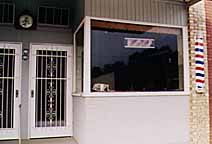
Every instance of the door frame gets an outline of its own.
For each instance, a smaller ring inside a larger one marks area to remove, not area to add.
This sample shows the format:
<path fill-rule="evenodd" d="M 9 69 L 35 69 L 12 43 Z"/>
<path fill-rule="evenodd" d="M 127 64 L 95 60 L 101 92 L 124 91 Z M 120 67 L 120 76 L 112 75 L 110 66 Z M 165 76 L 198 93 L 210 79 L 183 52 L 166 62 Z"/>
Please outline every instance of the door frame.
<path fill-rule="evenodd" d="M 20 138 L 20 117 L 21 99 L 21 79 L 22 57 L 22 43 L 10 42 L 0 42 L 0 47 L 3 46 L 3 47 L 11 49 L 15 49 L 15 61 L 14 82 L 14 91 L 13 95 L 14 99 L 13 118 L 13 128 L 11 129 L 5 129 L 1 130 L 0 128 L 1 133 L 0 134 L 0 140 L 18 139 Z M 16 92 L 17 89 L 17 94 Z"/>
<path fill-rule="evenodd" d="M 56 137 L 73 136 L 73 124 L 72 99 L 72 83 L 73 75 L 72 77 L 73 61 L 73 46 L 71 45 L 58 44 L 40 43 L 32 43 L 30 44 L 29 67 L 29 119 L 29 137 L 32 138 L 39 138 L 52 137 Z M 35 125 L 35 95 L 32 99 L 31 94 L 31 90 L 35 90 L 35 80 L 32 79 L 35 78 L 36 70 L 36 59 L 35 61 L 36 50 L 46 50 L 58 50 L 62 49 L 67 51 L 67 60 L 71 62 L 67 62 L 67 85 L 66 94 L 67 92 L 66 99 L 66 126 L 64 127 L 42 127 L 36 128 Z"/>

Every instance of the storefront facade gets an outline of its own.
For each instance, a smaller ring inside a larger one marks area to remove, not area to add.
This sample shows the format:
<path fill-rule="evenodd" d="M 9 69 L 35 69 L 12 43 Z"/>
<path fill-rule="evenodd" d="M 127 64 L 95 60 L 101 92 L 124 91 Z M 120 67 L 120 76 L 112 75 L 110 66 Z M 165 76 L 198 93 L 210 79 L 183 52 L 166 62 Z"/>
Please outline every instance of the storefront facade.
<path fill-rule="evenodd" d="M 176 143 L 182 144 L 193 143 L 209 144 L 209 95 L 208 91 L 206 27 L 205 18 L 204 1 L 197 1 L 147 0 L 116 1 L 112 0 L 80 0 L 61 3 L 56 1 L 49 3 L 34 1 L 26 3 L 21 7 L 21 2 L 2 3 L 3 7 L 2 24 L 0 28 L 0 36 L 2 74 L 1 82 L 3 94 L 1 101 L 2 105 L 0 116 L 0 124 L 1 128 L 0 138 L 2 143 L 45 143 L 96 144 L 100 143 L 105 144 L 109 143 L 114 144 L 120 143 L 125 144 L 132 143 L 136 144 L 145 143 L 163 143 L 167 144 Z M 21 25 L 22 19 L 18 19 L 24 15 L 31 15 L 34 23 L 30 24 L 30 17 L 23 17 L 28 22 Z M 10 8 L 15 15 L 14 21 L 5 18 L 7 13 L 10 17 Z M 198 47 L 200 53 L 196 53 L 196 44 L 201 42 L 204 50 Z M 202 74 L 196 67 L 201 65 Z M 201 54 L 201 60 L 194 57 Z M 23 28 L 29 25 L 29 29 Z"/>

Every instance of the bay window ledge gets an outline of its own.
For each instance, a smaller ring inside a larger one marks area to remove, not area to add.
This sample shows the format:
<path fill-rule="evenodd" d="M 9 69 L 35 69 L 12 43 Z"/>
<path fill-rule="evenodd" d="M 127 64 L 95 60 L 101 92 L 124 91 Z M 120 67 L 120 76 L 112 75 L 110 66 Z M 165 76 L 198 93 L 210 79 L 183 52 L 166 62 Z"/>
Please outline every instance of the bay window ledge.
<path fill-rule="evenodd" d="M 145 97 L 149 96 L 147 97 L 153 96 L 151 97 L 166 96 L 188 96 L 191 94 L 188 92 L 178 92 L 174 91 L 172 92 L 95 92 L 88 94 L 81 93 L 77 94 L 71 94 L 75 97 Z"/>

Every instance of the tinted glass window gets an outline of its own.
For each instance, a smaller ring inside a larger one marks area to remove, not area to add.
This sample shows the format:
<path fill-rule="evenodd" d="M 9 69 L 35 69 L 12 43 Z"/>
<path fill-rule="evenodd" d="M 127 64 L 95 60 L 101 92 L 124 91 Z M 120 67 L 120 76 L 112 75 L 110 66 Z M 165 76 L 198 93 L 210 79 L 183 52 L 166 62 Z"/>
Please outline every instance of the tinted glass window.
<path fill-rule="evenodd" d="M 46 13 L 47 17 L 46 15 L 47 24 L 53 24 L 53 18 L 54 20 L 53 12 L 54 14 L 53 10 L 55 9 L 51 8 L 47 8 L 46 11 Z"/>
<path fill-rule="evenodd" d="M 170 91 L 183 90 L 183 67 L 182 63 L 183 59 L 182 54 L 182 48 L 181 29 L 170 29 L 167 33 L 163 31 L 168 29 L 159 28 L 155 29 L 151 29 L 144 31 L 118 30 L 109 28 L 101 29 L 103 28 L 92 27 L 91 44 L 91 87 L 92 91 L 161 91 Z"/>
<path fill-rule="evenodd" d="M 0 4 L 0 23 L 4 22 L 3 21 L 3 12 L 4 8 L 3 10 L 3 4 Z"/>
<path fill-rule="evenodd" d="M 63 9 L 62 12 L 62 25 L 68 25 L 68 19 L 69 21 L 68 17 L 69 19 L 68 14 L 68 10 L 67 9 Z"/>
<path fill-rule="evenodd" d="M 61 23 L 61 10 L 59 9 L 55 9 L 55 17 L 54 22 L 57 26 L 58 25 Z"/>
<path fill-rule="evenodd" d="M 83 66 L 84 58 L 84 40 L 83 42 L 84 38 L 84 25 L 83 25 L 78 32 L 77 32 L 75 41 L 76 43 L 76 54 L 75 52 L 76 58 L 76 87 L 75 92 L 80 93 L 78 92 L 83 92 L 83 70 L 84 70 L 83 68 L 84 64 Z"/>
<path fill-rule="evenodd" d="M 39 10 L 39 22 L 41 23 L 45 23 L 45 11 L 46 9 L 42 7 L 40 7 Z"/>
<path fill-rule="evenodd" d="M 9 11 L 8 16 L 9 14 L 8 19 L 8 23 L 13 23 L 14 12 L 13 14 L 14 10 L 14 6 L 13 5 L 9 5 Z"/>

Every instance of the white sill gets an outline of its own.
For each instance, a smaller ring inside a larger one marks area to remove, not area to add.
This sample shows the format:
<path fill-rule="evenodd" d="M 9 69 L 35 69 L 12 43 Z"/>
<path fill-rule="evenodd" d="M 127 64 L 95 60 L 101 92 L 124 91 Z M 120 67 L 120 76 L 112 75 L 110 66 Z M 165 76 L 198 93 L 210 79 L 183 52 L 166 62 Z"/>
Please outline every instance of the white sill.
<path fill-rule="evenodd" d="M 72 93 L 72 96 L 77 97 L 82 97 L 82 93 Z"/>
<path fill-rule="evenodd" d="M 160 96 L 189 96 L 190 94 L 189 92 L 181 91 L 166 92 L 162 92 L 162 91 L 160 92 L 92 92 L 88 94 L 82 93 L 72 94 L 73 96 L 78 97 L 147 97 L 151 96 L 155 97 Z"/>

